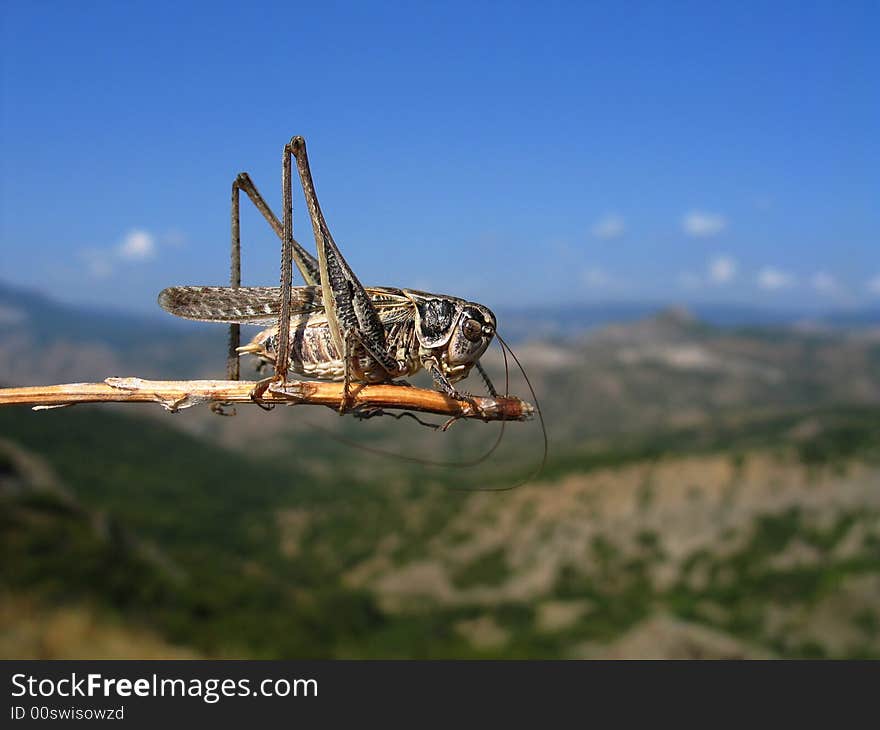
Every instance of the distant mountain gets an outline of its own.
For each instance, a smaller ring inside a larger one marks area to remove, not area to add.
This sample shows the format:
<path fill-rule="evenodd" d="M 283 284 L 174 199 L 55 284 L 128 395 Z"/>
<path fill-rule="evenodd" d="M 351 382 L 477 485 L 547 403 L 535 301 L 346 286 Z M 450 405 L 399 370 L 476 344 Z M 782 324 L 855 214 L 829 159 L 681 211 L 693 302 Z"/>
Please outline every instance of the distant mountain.
<path fill-rule="evenodd" d="M 88 307 L 78 307 L 59 303 L 46 295 L 0 282 L 0 332 L 10 329 L 26 329 L 38 340 L 42 341 L 63 336 L 74 341 L 102 342 L 114 347 L 125 348 L 135 346 L 150 338 L 166 338 L 170 335 L 177 336 L 182 332 L 184 323 L 169 316 L 165 316 L 158 309 L 155 316 L 134 314 Z"/>
<path fill-rule="evenodd" d="M 657 302 L 605 303 L 558 305 L 550 307 L 529 307 L 500 309 L 498 313 L 502 330 L 506 338 L 514 340 L 571 338 L 610 323 L 621 324 L 635 322 L 669 309 L 669 305 Z M 733 304 L 690 304 L 683 310 L 696 320 L 719 327 L 811 327 L 839 329 L 880 326 L 880 308 L 852 310 L 832 310 L 824 312 L 805 312 L 801 310 L 781 310 Z"/>
<path fill-rule="evenodd" d="M 179 377 L 203 374 L 206 366 L 217 363 L 212 375 L 222 374 L 225 353 L 225 329 L 221 326 L 178 320 L 157 310 L 156 316 L 135 314 L 66 305 L 33 291 L 0 283 L 0 380 L 24 384 L 64 379 L 100 380 L 108 375 L 135 372 L 146 377 Z"/>

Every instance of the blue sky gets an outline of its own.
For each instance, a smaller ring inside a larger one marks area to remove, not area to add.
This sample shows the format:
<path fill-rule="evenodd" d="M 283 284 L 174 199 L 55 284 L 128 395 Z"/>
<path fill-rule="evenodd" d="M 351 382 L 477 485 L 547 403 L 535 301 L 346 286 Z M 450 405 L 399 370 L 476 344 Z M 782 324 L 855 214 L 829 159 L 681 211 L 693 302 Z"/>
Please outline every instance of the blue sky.
<path fill-rule="evenodd" d="M 4 2 L 0 54 L 0 280 L 48 291 L 66 301 L 154 312 L 157 290 L 175 283 L 221 284 L 227 276 L 229 186 L 236 172 L 248 170 L 273 207 L 279 208 L 281 147 L 294 133 L 306 136 L 319 195 L 335 239 L 364 283 L 418 287 L 464 296 L 495 306 L 612 300 L 715 301 L 778 307 L 821 308 L 880 304 L 880 106 L 877 2 L 775 3 L 315 3 Z M 278 244 L 257 214 L 244 208 L 244 283 L 271 284 L 277 282 Z M 295 236 L 312 245 L 302 199 L 295 198 Z"/>

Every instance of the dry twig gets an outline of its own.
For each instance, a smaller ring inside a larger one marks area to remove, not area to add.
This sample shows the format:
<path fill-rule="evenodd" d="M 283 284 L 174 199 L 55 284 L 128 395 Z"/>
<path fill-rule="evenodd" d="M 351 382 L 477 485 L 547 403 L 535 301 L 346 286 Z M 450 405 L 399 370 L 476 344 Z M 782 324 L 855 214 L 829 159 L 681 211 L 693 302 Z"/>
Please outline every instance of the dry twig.
<path fill-rule="evenodd" d="M 155 381 L 132 377 L 125 378 L 111 377 L 100 383 L 80 383 L 0 389 L 0 405 L 31 405 L 36 409 L 60 407 L 80 403 L 119 402 L 156 402 L 172 412 L 203 403 L 254 403 L 250 395 L 257 383 L 246 381 L 209 380 L 179 381 Z M 352 386 L 349 406 L 362 411 L 376 411 L 380 409 L 396 409 L 483 420 L 526 420 L 534 414 L 533 405 L 513 397 L 473 397 L 472 402 L 456 401 L 437 391 L 392 384 Z M 305 405 L 321 405 L 339 409 L 343 399 L 342 383 L 303 381 L 294 381 L 286 384 L 284 390 L 272 385 L 259 400 L 264 404 Z"/>

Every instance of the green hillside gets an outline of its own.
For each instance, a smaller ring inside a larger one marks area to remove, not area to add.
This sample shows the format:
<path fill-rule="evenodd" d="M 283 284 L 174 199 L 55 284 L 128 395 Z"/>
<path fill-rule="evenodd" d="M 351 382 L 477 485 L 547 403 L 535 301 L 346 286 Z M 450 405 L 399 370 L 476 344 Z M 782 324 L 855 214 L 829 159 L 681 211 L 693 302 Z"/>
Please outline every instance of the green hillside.
<path fill-rule="evenodd" d="M 5 497 L 3 532 L 3 581 L 12 587 L 38 591 L 51 601 L 82 595 L 155 626 L 172 640 L 190 644 L 212 653 L 243 653 L 270 656 L 328 655 L 342 635 L 314 629 L 328 610 L 342 618 L 349 611 L 355 622 L 371 612 L 369 601 L 357 591 L 342 589 L 317 556 L 294 560 L 279 557 L 275 510 L 300 489 L 315 490 L 291 470 L 281 472 L 193 439 L 151 421 L 88 409 L 36 414 L 22 409 L 0 410 L 0 433 L 41 455 L 75 492 L 81 508 L 68 507 L 45 495 Z M 159 547 L 173 568 L 166 572 L 121 548 L 128 533 Z M 91 515 L 106 513 L 113 529 L 95 531 Z"/>
<path fill-rule="evenodd" d="M 545 479 L 510 492 L 470 494 L 447 490 L 463 479 L 461 471 L 438 471 L 427 481 L 416 465 L 402 466 L 396 477 L 373 481 L 357 477 L 359 453 L 316 442 L 297 445 L 307 453 L 335 447 L 335 468 L 322 476 L 297 470 L 296 459 L 259 460 L 184 434 L 158 419 L 79 407 L 40 413 L 19 409 L 0 410 L 0 435 L 47 465 L 64 489 L 59 491 L 3 489 L 2 580 L 6 589 L 52 607 L 82 600 L 116 620 L 154 631 L 168 642 L 208 655 L 270 657 L 384 656 L 574 656 L 607 652 L 648 622 L 672 617 L 686 635 L 708 629 L 723 637 L 698 638 L 731 654 L 879 656 L 877 595 L 858 581 L 880 581 L 880 524 L 877 498 L 880 414 L 868 408 L 841 408 L 732 419 L 711 432 L 680 429 L 603 446 L 571 447 L 554 452 Z M 859 638 L 826 645 L 811 636 L 809 616 L 836 599 L 854 607 L 839 618 Z M 686 517 L 708 531 L 706 541 L 683 552 L 674 546 L 689 536 Z M 34 479 L 7 455 L 1 464 L 6 484 Z M 504 483 L 492 464 L 466 478 L 489 487 Z M 808 553 L 806 564 L 773 562 L 789 549 Z M 767 623 L 779 610 L 794 628 L 782 633 Z M 630 499 L 626 521 L 615 528 L 623 498 Z M 855 590 L 862 600 L 842 599 Z"/>

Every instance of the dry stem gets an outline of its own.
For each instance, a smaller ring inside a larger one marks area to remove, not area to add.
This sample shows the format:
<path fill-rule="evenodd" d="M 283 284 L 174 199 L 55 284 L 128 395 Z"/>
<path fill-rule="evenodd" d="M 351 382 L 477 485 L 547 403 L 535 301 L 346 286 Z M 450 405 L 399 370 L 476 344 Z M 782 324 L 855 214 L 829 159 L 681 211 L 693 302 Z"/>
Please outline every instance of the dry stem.
<path fill-rule="evenodd" d="M 121 378 L 111 377 L 100 383 L 80 383 L 0 389 L 0 405 L 31 405 L 37 409 L 58 407 L 80 403 L 113 402 L 157 402 L 172 412 L 205 402 L 226 403 L 254 403 L 250 395 L 257 383 L 246 381 L 206 380 L 184 381 L 152 381 L 135 377 Z M 534 414 L 533 405 L 513 397 L 473 397 L 473 403 L 458 401 L 436 391 L 394 384 L 364 385 L 354 384 L 351 389 L 350 407 L 370 410 L 383 409 L 396 409 L 483 420 L 526 420 Z M 339 410 L 343 399 L 342 383 L 303 381 L 291 381 L 282 389 L 273 384 L 259 400 L 264 404 L 307 405 L 323 405 Z"/>

